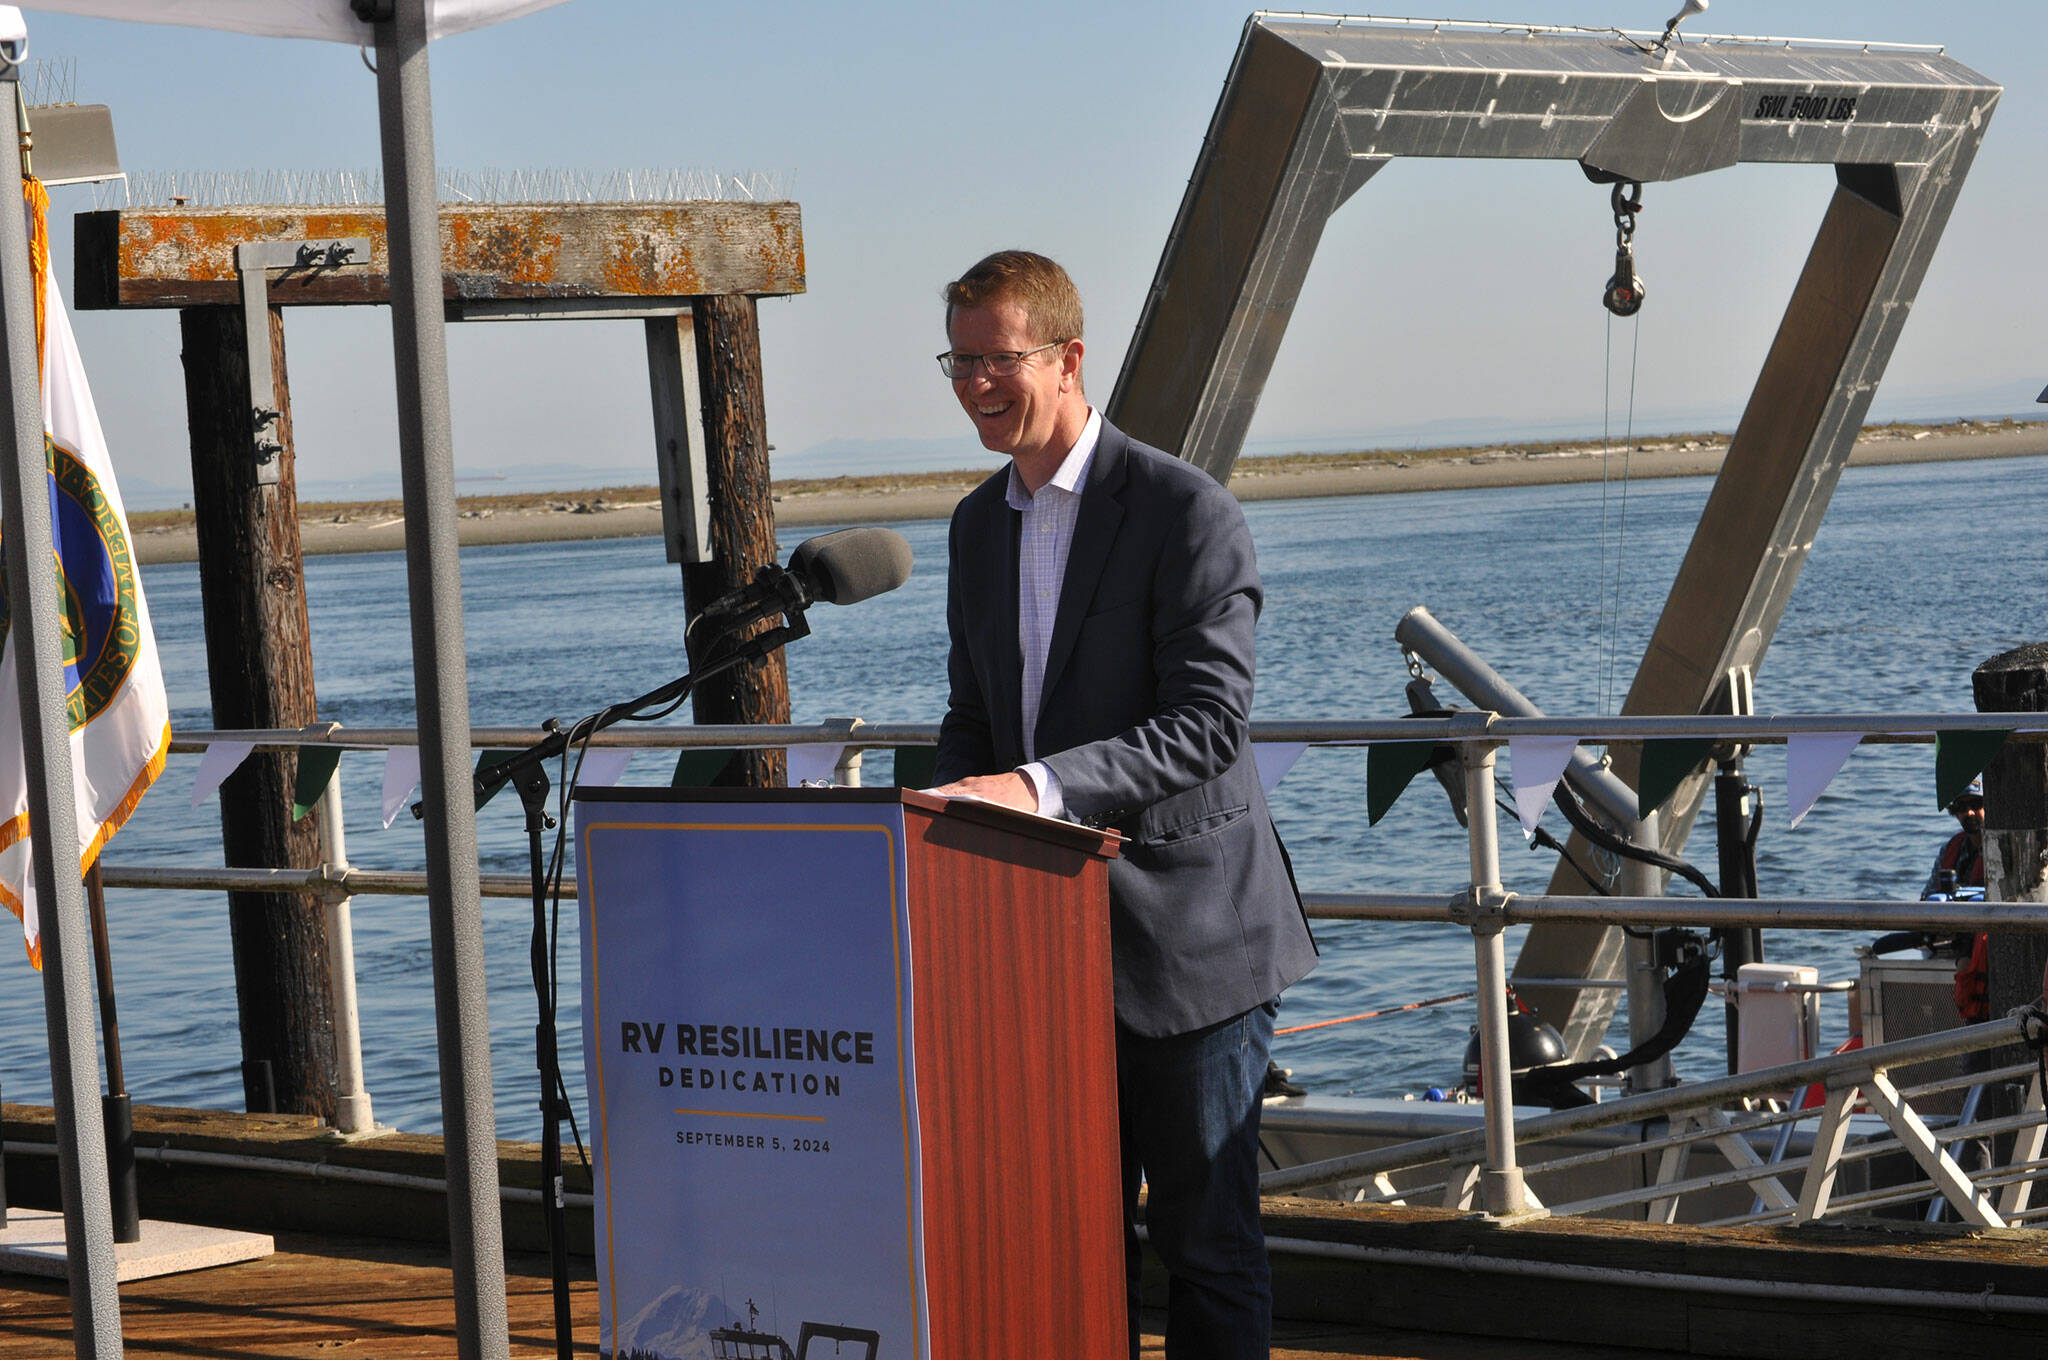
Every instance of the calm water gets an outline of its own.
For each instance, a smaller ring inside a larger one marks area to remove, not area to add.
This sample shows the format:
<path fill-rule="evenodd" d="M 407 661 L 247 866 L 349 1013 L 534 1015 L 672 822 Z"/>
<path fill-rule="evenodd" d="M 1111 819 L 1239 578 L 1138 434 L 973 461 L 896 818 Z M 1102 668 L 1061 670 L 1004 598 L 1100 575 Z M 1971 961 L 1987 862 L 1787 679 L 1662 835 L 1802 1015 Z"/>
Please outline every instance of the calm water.
<path fill-rule="evenodd" d="M 1629 490 L 1620 587 L 1613 584 L 1619 502 L 1598 485 L 1260 503 L 1248 507 L 1269 598 L 1260 626 L 1259 719 L 1400 714 L 1405 670 L 1391 630 L 1408 607 L 1424 603 L 1551 714 L 1590 714 L 1616 704 L 1668 589 L 1709 486 L 1703 479 L 1642 483 Z M 2038 533 L 1979 532 L 1980 526 L 2048 521 L 2048 459 L 1856 470 L 1846 475 L 1756 686 L 1760 712 L 1969 710 L 1969 671 L 1987 656 L 2045 634 L 2037 590 L 2048 575 L 2048 547 Z M 654 540 L 468 549 L 463 556 L 472 706 L 479 723 L 523 724 L 576 715 L 653 687 L 682 669 L 680 586 Z M 116 893 L 109 901 L 129 1086 L 137 1102 L 240 1108 L 239 1052 L 226 906 L 216 895 Z M 1769 806 L 1758 871 L 1766 895 L 1911 896 L 1951 823 L 1933 804 L 1930 748 L 1863 749 L 1797 832 L 1785 830 L 1781 748 L 1763 748 L 1749 767 Z M 903 590 L 852 608 L 813 610 L 814 635 L 789 652 L 795 719 L 937 720 L 943 701 L 944 524 L 907 524 L 918 570 Z M 1463 885 L 1465 843 L 1442 798 L 1423 779 L 1376 829 L 1365 825 L 1362 752 L 1310 751 L 1276 792 L 1273 806 L 1307 888 L 1454 891 Z M 366 1070 L 378 1120 L 414 1132 L 440 1126 L 427 925 L 421 900 L 361 897 L 353 903 Z M 411 723 L 413 706 L 401 555 L 316 558 L 307 570 L 321 714 L 351 725 Z M 1283 1026 L 1468 989 L 1470 938 L 1452 927 L 1343 923 L 1322 926 L 1323 966 L 1288 994 Z M 1455 1078 L 1473 1015 L 1467 1003 L 1280 1040 L 1279 1055 L 1312 1090 L 1391 1095 Z M 485 901 L 498 1116 L 503 1136 L 537 1137 L 525 903 Z M 109 852 L 109 862 L 219 863 L 218 805 L 188 808 L 196 757 L 178 757 Z M 196 567 L 174 564 L 145 572 L 177 727 L 209 727 Z M 351 858 L 365 866 L 418 868 L 422 833 L 409 817 L 379 829 L 380 755 L 355 753 L 342 761 Z M 0 1079 L 10 1100 L 48 1100 L 40 982 L 22 961 L 0 1001 Z M 479 815 L 484 870 L 524 871 L 519 809 L 508 796 Z M 1773 932 L 1771 958 L 1819 963 L 1826 978 L 1851 976 L 1850 936 Z M 1721 1066 L 1718 1007 L 1710 1005 L 1678 1060 L 1681 1071 L 1705 1075 Z M 1508 887 L 1540 891 L 1554 860 L 1504 837 Z M 571 1091 L 582 1093 L 577 1005 L 565 997 L 562 1050 Z M 666 763 L 653 752 L 638 756 L 626 782 L 667 783 Z M 1603 555 L 1620 663 L 1600 644 Z M 560 975 L 578 977 L 573 925 L 567 928 Z M 1841 1003 L 1829 1002 L 1829 1037 L 1845 1029 Z M 1691 852 L 1712 871 L 1712 844 L 1696 838 Z M 887 759 L 870 758 L 868 781 L 886 782 Z"/>

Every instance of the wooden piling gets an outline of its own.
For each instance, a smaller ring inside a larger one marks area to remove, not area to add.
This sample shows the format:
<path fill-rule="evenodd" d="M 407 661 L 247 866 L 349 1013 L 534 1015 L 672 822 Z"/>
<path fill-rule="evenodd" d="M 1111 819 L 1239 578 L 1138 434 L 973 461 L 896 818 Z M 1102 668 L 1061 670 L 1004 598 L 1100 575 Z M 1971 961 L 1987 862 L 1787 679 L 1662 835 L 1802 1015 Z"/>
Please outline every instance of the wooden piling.
<path fill-rule="evenodd" d="M 1987 899 L 2012 902 L 2048 902 L 2048 765 L 2048 744 L 2008 742 L 1984 770 L 1985 804 L 1984 860 Z M 1987 660 L 1974 671 L 1972 679 L 1976 709 L 1988 713 L 2037 713 L 2048 711 L 2048 643 L 2030 643 Z M 1989 1015 L 1998 1017 L 2040 998 L 2048 959 L 2048 936 L 1992 933 L 1987 943 Z M 2025 1059 L 2022 1049 L 1985 1057 L 2006 1063 Z"/>
<path fill-rule="evenodd" d="M 294 444 L 281 310 L 270 309 L 271 360 L 280 415 L 273 429 L 283 447 L 277 484 L 259 486 L 250 432 L 247 354 L 240 308 L 204 305 L 180 310 L 202 598 L 214 727 L 221 729 L 290 728 L 317 720 L 295 487 Z M 267 1084 L 280 1112 L 333 1117 L 334 1055 L 324 916 L 309 900 L 291 894 L 230 893 L 229 907 L 247 1097 L 250 1110 L 260 1109 Z M 257 751 L 220 788 L 225 862 L 228 866 L 314 868 L 321 862 L 316 825 L 310 817 L 294 825 L 291 817 L 297 753 Z"/>
<path fill-rule="evenodd" d="M 750 296 L 705 296 L 692 299 L 702 401 L 713 561 L 683 567 L 685 606 L 692 615 L 723 594 L 749 583 L 759 565 L 775 561 L 776 549 L 756 301 Z M 695 720 L 704 724 L 788 723 L 790 711 L 786 663 L 779 651 L 760 661 L 745 663 L 712 679 L 692 695 Z M 777 788 L 786 781 L 786 761 L 782 751 L 750 751 L 715 782 Z"/>

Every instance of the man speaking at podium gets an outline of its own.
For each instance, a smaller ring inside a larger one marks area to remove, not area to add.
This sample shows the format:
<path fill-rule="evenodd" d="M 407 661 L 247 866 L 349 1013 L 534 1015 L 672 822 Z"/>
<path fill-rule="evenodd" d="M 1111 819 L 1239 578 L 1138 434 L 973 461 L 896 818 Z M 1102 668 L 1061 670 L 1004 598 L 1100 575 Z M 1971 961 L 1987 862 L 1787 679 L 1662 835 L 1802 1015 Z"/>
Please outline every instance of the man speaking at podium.
<path fill-rule="evenodd" d="M 984 446 L 1012 461 L 962 501 L 951 521 L 948 600 L 950 693 L 936 760 L 940 789 L 1117 830 L 1129 839 L 1109 872 L 1124 1196 L 1135 1357 L 1138 1242 L 1131 1225 L 1140 1173 L 1148 1184 L 1148 1232 L 1171 1277 L 1165 1350 L 1170 1358 L 1267 1356 L 1271 1293 L 1257 1196 L 1259 1104 L 1279 992 L 1314 966 L 1315 950 L 1259 781 L 1247 733 L 1254 673 L 1253 632 L 1262 597 L 1251 538 L 1236 500 L 1201 469 L 1126 437 L 1091 408 L 1082 388 L 1082 306 L 1065 270 L 1042 255 L 1007 250 L 984 259 L 944 290 L 949 350 L 938 359 Z"/>

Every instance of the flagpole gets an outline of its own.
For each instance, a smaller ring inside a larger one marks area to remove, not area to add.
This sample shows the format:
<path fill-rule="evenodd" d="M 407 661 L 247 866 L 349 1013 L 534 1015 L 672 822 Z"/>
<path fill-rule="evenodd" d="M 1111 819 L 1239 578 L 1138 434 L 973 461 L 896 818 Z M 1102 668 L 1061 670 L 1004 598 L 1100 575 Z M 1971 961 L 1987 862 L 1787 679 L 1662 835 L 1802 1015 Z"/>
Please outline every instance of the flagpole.
<path fill-rule="evenodd" d="M 81 877 L 67 692 L 56 621 L 62 616 L 51 564 L 54 552 L 27 232 L 21 200 L 0 204 L 0 350 L 5 350 L 6 380 L 0 387 L 7 467 L 0 481 L 0 536 L 9 584 L 32 842 L 31 871 L 39 915 L 43 983 L 75 1356 L 112 1359 L 123 1354 L 104 1134 L 97 1113 L 100 1095 L 90 971 L 68 965 L 89 958 L 90 936 Z M 18 64 L 9 61 L 0 72 L 0 147 L 19 147 Z"/>
<path fill-rule="evenodd" d="M 425 812 L 426 856 L 458 1354 L 465 1360 L 504 1360 L 509 1347 L 474 806 L 470 765 L 470 729 L 444 326 L 438 192 L 432 134 L 426 0 L 350 0 L 358 16 L 374 22 L 386 209 L 411 631 Z"/>

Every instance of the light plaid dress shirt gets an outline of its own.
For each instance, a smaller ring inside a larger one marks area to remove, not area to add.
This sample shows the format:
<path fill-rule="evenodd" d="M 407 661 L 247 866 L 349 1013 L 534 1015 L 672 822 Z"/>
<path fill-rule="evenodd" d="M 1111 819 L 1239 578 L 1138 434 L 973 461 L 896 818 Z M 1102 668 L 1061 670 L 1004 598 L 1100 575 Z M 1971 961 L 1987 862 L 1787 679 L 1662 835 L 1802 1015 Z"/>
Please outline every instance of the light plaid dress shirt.
<path fill-rule="evenodd" d="M 1019 770 L 1037 793 L 1040 815 L 1062 817 L 1065 810 L 1058 778 L 1037 757 L 1034 732 L 1040 711 L 1049 648 L 1084 486 L 1102 426 L 1101 414 L 1093 408 L 1078 440 L 1053 476 L 1035 495 L 1028 493 L 1012 464 L 1005 501 L 1021 514 L 1019 549 L 1018 606 L 1024 752 L 1028 763 Z"/>

